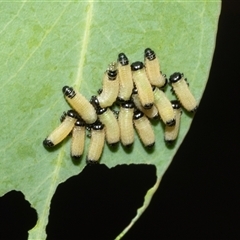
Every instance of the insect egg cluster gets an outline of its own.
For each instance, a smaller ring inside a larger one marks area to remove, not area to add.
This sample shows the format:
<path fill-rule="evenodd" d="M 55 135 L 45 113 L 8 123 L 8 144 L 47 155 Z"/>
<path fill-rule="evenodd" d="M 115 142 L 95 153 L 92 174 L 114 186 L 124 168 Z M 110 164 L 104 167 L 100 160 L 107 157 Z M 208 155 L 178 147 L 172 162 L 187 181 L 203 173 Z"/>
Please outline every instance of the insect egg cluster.
<path fill-rule="evenodd" d="M 137 61 L 130 64 L 128 58 L 124 53 L 120 53 L 116 62 L 112 62 L 108 67 L 104 74 L 103 79 L 102 89 L 98 91 L 98 95 L 92 96 L 89 102 L 82 94 L 71 87 L 65 85 L 62 89 L 65 98 L 73 110 L 69 110 L 62 115 L 60 125 L 43 141 L 43 145 L 48 148 L 53 147 L 59 143 L 72 132 L 71 153 L 72 159 L 79 159 L 83 154 L 85 147 L 86 130 L 90 130 L 90 142 L 86 159 L 86 163 L 98 163 L 103 151 L 105 140 L 109 146 L 115 146 L 120 140 L 124 147 L 131 147 L 134 142 L 135 129 L 144 147 L 152 148 L 155 143 L 155 135 L 151 123 L 151 119 L 159 119 L 165 124 L 164 141 L 169 144 L 175 141 L 177 138 L 180 125 L 181 113 L 181 106 L 188 111 L 195 112 L 197 108 L 197 102 L 192 94 L 182 73 L 176 72 L 171 75 L 168 82 L 166 76 L 161 71 L 159 61 L 154 51 L 147 47 L 144 52 L 144 62 Z M 169 100 L 164 92 L 164 87 L 169 83 L 178 100 Z M 113 106 L 119 109 L 117 112 L 111 109 Z"/>

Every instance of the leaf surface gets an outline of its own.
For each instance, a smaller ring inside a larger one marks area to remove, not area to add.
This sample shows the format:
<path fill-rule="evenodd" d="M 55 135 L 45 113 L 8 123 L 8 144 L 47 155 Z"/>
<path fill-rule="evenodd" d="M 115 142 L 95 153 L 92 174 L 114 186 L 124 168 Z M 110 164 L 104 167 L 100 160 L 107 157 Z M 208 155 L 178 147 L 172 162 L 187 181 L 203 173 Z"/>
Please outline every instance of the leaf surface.
<path fill-rule="evenodd" d="M 146 47 L 151 47 L 159 57 L 162 71 L 168 76 L 177 71 L 183 72 L 188 79 L 191 90 L 198 101 L 201 99 L 208 77 L 215 46 L 215 41 L 220 10 L 220 1 L 206 1 L 158 1 L 140 2 L 136 1 L 126 2 L 96 2 L 92 1 L 86 2 L 79 1 L 71 2 L 1 2 L 0 28 L 1 56 L 0 62 L 1 84 L 0 88 L 2 112 L 0 120 L 0 132 L 1 136 L 0 149 L 1 159 L 0 166 L 0 196 L 13 189 L 22 191 L 26 197 L 37 210 L 39 220 L 34 229 L 30 231 L 30 239 L 46 239 L 45 228 L 47 222 L 50 203 L 52 197 L 58 184 L 71 176 L 79 173 L 85 165 L 85 154 L 79 165 L 74 165 L 69 156 L 70 138 L 49 152 L 42 145 L 42 141 L 59 123 L 59 119 L 62 112 L 70 108 L 64 99 L 61 90 L 64 85 L 74 86 L 89 99 L 101 87 L 103 74 L 109 62 L 116 61 L 118 53 L 124 52 L 132 62 L 138 60 L 143 61 L 143 52 Z M 136 163 L 156 164 L 158 180 L 153 188 L 146 194 L 144 206 L 139 210 L 136 217 L 118 238 L 127 231 L 146 208 L 162 177 L 181 143 L 189 128 L 193 117 L 185 112 L 182 116 L 180 133 L 174 148 L 167 148 L 163 140 L 163 127 L 160 123 L 154 124 L 156 144 L 153 152 L 145 151 L 136 134 L 133 151 L 127 153 L 121 146 L 116 153 L 106 146 L 101 161 L 109 167 L 119 164 L 130 163 Z M 170 99 L 175 99 L 168 86 L 166 93 Z M 90 142 L 87 138 L 86 145 Z"/>

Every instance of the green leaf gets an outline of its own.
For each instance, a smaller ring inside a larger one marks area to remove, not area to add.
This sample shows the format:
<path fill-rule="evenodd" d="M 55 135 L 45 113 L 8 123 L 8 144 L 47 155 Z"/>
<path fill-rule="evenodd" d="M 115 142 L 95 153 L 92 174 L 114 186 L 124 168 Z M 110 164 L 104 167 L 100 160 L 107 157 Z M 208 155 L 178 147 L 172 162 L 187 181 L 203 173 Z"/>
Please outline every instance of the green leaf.
<path fill-rule="evenodd" d="M 62 95 L 61 89 L 65 85 L 74 86 L 89 99 L 101 87 L 103 74 L 108 64 L 116 59 L 119 52 L 125 52 L 131 61 L 143 60 L 143 52 L 146 47 L 150 47 L 155 50 L 160 60 L 162 71 L 168 76 L 176 71 L 184 72 L 194 96 L 200 101 L 209 74 L 215 43 L 220 6 L 220 0 L 212 1 L 174 1 L 170 1 L 93 2 L 95 1 L 83 2 L 79 1 L 73 2 L 62 1 L 54 2 L 1 2 L 0 36 L 1 48 L 0 70 L 2 79 L 0 88 L 2 112 L 0 120 L 0 133 L 1 137 L 0 150 L 1 158 L 0 177 L 1 181 L 0 196 L 13 189 L 22 191 L 26 197 L 37 210 L 39 219 L 34 229 L 30 231 L 30 239 L 44 239 L 50 203 L 52 197 L 58 184 L 71 176 L 79 173 L 85 165 L 85 155 L 79 165 L 74 165 L 70 158 L 69 151 L 70 137 L 52 151 L 47 151 L 42 145 L 43 140 L 59 123 L 59 116 L 69 107 Z M 190 126 L 193 116 L 183 113 L 179 137 L 174 148 L 167 148 L 163 140 L 163 126 L 159 123 L 154 125 L 157 140 L 154 151 L 150 152 L 144 150 L 136 135 L 133 152 L 127 153 L 120 146 L 117 152 L 113 152 L 106 145 L 101 161 L 109 167 L 126 163 L 136 163 L 156 164 L 158 180 L 153 188 L 146 193 L 144 206 L 138 210 L 137 216 L 123 232 L 118 239 L 127 231 L 146 208 L 158 186 L 163 175 L 180 145 Z M 167 93 L 169 98 L 174 99 L 168 86 Z M 88 146 L 89 139 L 85 142 Z"/>

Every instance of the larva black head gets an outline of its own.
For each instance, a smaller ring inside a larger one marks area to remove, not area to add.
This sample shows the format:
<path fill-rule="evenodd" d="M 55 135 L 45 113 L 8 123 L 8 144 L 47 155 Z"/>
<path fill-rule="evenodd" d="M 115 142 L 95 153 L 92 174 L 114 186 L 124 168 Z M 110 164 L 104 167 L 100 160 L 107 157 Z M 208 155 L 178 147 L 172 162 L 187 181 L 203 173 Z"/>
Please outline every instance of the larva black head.
<path fill-rule="evenodd" d="M 150 61 L 154 60 L 156 57 L 155 52 L 150 48 L 146 48 L 144 52 L 144 54 L 145 58 L 146 58 Z"/>
<path fill-rule="evenodd" d="M 102 130 L 104 128 L 104 124 L 102 124 L 102 121 L 101 123 L 98 119 L 96 122 L 92 124 L 91 128 L 94 130 L 99 131 L 97 130 Z"/>
<path fill-rule="evenodd" d="M 95 160 L 86 158 L 86 164 L 89 165 L 94 165 L 99 164 L 99 162 Z"/>
<path fill-rule="evenodd" d="M 95 109 L 100 108 L 100 106 L 97 96 L 92 96 L 90 100 L 90 102 L 94 107 Z"/>
<path fill-rule="evenodd" d="M 80 159 L 82 155 L 71 155 L 71 158 L 75 161 L 76 161 Z"/>
<path fill-rule="evenodd" d="M 116 80 L 117 76 L 117 66 L 115 62 L 111 62 L 113 63 L 109 64 L 109 66 L 107 70 L 108 78 L 108 79 L 112 81 Z"/>
<path fill-rule="evenodd" d="M 134 111 L 133 119 L 136 120 L 137 120 L 144 116 L 144 113 L 137 109 Z"/>
<path fill-rule="evenodd" d="M 166 122 L 166 125 L 171 126 L 175 126 L 176 122 L 176 120 L 174 119 L 171 120 Z"/>
<path fill-rule="evenodd" d="M 183 74 L 179 72 L 176 72 L 169 77 L 169 82 L 171 83 L 175 83 L 179 81 L 183 76 Z"/>
<path fill-rule="evenodd" d="M 139 61 L 137 61 L 131 64 L 131 69 L 132 71 L 136 71 L 142 69 L 144 66 L 143 62 Z"/>
<path fill-rule="evenodd" d="M 79 117 L 78 116 L 77 122 L 76 120 L 75 126 L 82 127 L 86 126 L 86 124 L 84 120 Z"/>
<path fill-rule="evenodd" d="M 172 145 L 175 141 L 176 140 L 172 140 L 164 139 L 164 141 L 165 141 L 167 145 Z"/>
<path fill-rule="evenodd" d="M 72 87 L 66 86 L 65 85 L 62 89 L 63 94 L 67 97 L 72 98 L 76 95 L 76 94 Z"/>
<path fill-rule="evenodd" d="M 68 110 L 66 114 L 66 116 L 77 119 L 78 117 L 78 115 L 76 111 L 72 110 Z"/>
<path fill-rule="evenodd" d="M 198 106 L 195 107 L 195 108 L 190 111 L 193 113 L 195 113 L 197 110 Z"/>
<path fill-rule="evenodd" d="M 181 106 L 179 101 L 177 100 L 172 100 L 171 102 L 173 109 L 179 109 Z"/>
<path fill-rule="evenodd" d="M 129 61 L 127 57 L 124 53 L 120 53 L 118 56 L 118 62 L 123 66 L 125 66 L 129 64 Z"/>
<path fill-rule="evenodd" d="M 43 142 L 44 147 L 50 148 L 48 147 L 54 147 L 54 145 L 52 141 L 46 138 Z"/>
<path fill-rule="evenodd" d="M 98 115 L 100 115 L 106 112 L 107 110 L 107 108 L 102 108 L 100 107 L 96 109 L 97 116 Z"/>
<path fill-rule="evenodd" d="M 122 107 L 125 108 L 134 108 L 134 103 L 130 100 L 128 101 L 126 101 L 121 104 Z"/>

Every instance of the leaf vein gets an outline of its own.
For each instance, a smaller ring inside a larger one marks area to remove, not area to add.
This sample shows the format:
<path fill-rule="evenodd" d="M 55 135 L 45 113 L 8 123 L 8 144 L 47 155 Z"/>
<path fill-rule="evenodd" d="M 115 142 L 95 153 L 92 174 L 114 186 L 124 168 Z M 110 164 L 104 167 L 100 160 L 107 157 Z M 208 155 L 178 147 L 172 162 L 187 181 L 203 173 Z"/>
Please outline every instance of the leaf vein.
<path fill-rule="evenodd" d="M 6 29 L 19 15 L 19 14 L 21 11 L 23 7 L 26 2 L 27 1 L 23 1 L 21 6 L 18 11 L 16 15 L 7 23 L 6 24 L 2 30 L 1 29 L 0 34 L 2 34 Z"/>
<path fill-rule="evenodd" d="M 74 84 L 74 88 L 75 86 L 78 90 L 79 89 L 81 84 L 82 78 L 83 67 L 84 65 L 86 55 L 89 42 L 90 34 L 90 29 L 92 24 L 93 12 L 93 2 L 89 0 L 89 4 L 87 8 L 87 12 L 85 29 L 83 35 L 83 39 L 81 47 L 80 55 L 78 64 L 78 68 L 76 78 Z"/>

